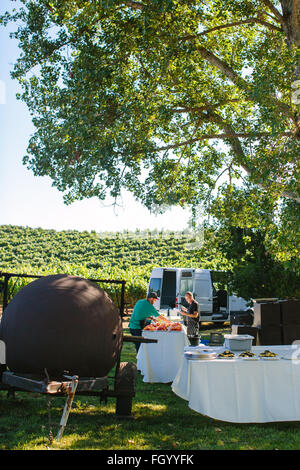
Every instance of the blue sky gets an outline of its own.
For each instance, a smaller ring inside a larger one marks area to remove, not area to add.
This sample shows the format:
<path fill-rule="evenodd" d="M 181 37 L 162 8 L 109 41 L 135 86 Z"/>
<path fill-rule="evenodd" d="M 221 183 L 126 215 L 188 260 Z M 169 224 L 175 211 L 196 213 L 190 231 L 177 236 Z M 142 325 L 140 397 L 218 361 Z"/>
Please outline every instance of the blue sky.
<path fill-rule="evenodd" d="M 1 205 L 0 216 L 0 225 L 5 224 L 17 225 L 65 230 L 69 229 L 84 230 L 108 231 L 144 229 L 156 229 L 183 230 L 187 225 L 189 217 L 189 211 L 181 208 L 175 208 L 162 215 L 154 216 L 140 204 L 136 202 L 130 194 L 123 194 L 123 207 L 115 210 L 111 207 L 103 207 L 100 201 L 95 198 L 83 201 L 78 201 L 67 207 L 63 202 L 62 195 L 56 188 L 52 187 L 50 177 L 36 177 L 22 163 L 22 158 L 25 154 L 30 135 L 35 131 L 27 107 L 23 102 L 16 99 L 15 95 L 19 90 L 18 83 L 10 78 L 10 72 L 20 52 L 16 41 L 9 38 L 9 32 L 15 29 L 15 24 L 0 29 L 0 196 Z M 0 13 L 18 6 L 19 2 L 12 2 L 8 0 L 0 0 Z"/>

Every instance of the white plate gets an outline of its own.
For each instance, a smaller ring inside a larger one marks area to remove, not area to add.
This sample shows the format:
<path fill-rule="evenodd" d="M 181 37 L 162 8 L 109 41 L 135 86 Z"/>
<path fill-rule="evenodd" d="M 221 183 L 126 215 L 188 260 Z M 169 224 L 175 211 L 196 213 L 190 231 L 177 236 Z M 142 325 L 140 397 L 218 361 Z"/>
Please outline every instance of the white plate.
<path fill-rule="evenodd" d="M 196 357 L 186 357 L 187 360 L 198 361 L 213 360 L 217 359 L 215 358 L 217 357 L 204 357 L 198 356 Z"/>
<path fill-rule="evenodd" d="M 236 356 L 231 357 L 221 356 L 222 357 L 217 356 L 217 359 L 221 359 L 230 360 L 236 359 Z"/>
<path fill-rule="evenodd" d="M 265 360 L 279 360 L 279 357 L 278 356 L 274 357 L 263 357 L 265 356 L 261 357 L 260 355 L 260 359 Z"/>
<path fill-rule="evenodd" d="M 240 359 L 248 361 L 254 360 L 258 360 L 258 357 L 256 356 L 252 356 L 254 357 L 239 357 L 239 359 Z"/>
<path fill-rule="evenodd" d="M 293 357 L 293 355 L 289 356 L 284 355 L 279 358 L 283 359 L 288 360 L 300 361 L 300 357 Z"/>
<path fill-rule="evenodd" d="M 184 354 L 185 358 L 188 360 L 207 360 L 216 359 L 216 356 L 212 354 L 204 354 L 200 355 L 196 354 Z"/>

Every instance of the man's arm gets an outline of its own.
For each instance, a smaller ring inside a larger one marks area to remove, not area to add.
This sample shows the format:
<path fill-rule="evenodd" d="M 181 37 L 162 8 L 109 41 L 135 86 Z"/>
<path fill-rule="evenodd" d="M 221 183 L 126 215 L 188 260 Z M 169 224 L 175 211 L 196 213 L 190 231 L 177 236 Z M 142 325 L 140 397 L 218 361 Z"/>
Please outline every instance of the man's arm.
<path fill-rule="evenodd" d="M 194 313 L 190 314 L 192 313 L 187 313 L 187 309 L 183 307 L 181 307 L 185 309 L 180 311 L 181 314 L 192 318 L 197 318 L 198 316 L 198 312 L 197 305 L 192 307 L 195 308 Z"/>
<path fill-rule="evenodd" d="M 198 313 L 197 310 L 194 314 L 190 314 L 183 311 L 179 312 L 183 315 L 193 318 L 197 318 L 198 317 Z"/>
<path fill-rule="evenodd" d="M 150 304 L 151 308 L 150 309 L 149 316 L 160 317 L 160 314 L 159 313 L 152 304 Z"/>

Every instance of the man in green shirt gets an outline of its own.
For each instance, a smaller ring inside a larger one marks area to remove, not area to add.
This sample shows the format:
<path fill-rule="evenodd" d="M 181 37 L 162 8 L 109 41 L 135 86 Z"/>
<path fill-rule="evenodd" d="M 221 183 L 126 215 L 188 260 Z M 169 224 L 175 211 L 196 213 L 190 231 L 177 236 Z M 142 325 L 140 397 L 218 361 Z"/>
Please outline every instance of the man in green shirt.
<path fill-rule="evenodd" d="M 160 315 L 153 305 L 158 297 L 156 293 L 152 292 L 152 293 L 148 294 L 147 299 L 139 300 L 136 304 L 134 308 L 129 322 L 129 326 L 131 335 L 136 336 L 142 336 L 142 329 L 145 327 L 146 319 L 150 319 L 152 317 L 159 317 Z M 137 353 L 139 349 L 140 343 L 135 343 L 136 351 Z"/>

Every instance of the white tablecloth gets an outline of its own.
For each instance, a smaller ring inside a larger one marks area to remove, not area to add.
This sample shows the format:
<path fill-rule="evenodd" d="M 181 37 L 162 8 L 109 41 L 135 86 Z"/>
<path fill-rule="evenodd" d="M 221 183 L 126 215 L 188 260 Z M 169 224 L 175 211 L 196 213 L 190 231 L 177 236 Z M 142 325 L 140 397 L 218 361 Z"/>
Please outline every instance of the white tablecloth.
<path fill-rule="evenodd" d="M 183 360 L 184 347 L 189 344 L 185 329 L 184 331 L 174 331 L 170 332 L 158 331 L 143 331 L 142 334 L 145 338 L 157 339 L 159 343 L 141 343 L 137 357 L 137 367 L 142 373 L 144 382 L 157 383 L 168 383 L 173 381 Z"/>
<path fill-rule="evenodd" d="M 267 349 L 276 353 L 280 356 L 280 360 L 263 360 L 245 361 L 241 359 L 230 359 L 201 360 L 195 361 L 184 358 L 177 375 L 172 384 L 172 389 L 175 394 L 188 401 L 189 407 L 195 411 L 212 418 L 224 421 L 240 423 L 253 422 L 257 423 L 281 421 L 300 421 L 300 360 L 281 359 L 282 356 L 291 357 L 292 353 L 300 359 L 300 350 L 292 346 L 254 346 L 251 350 L 257 354 Z M 223 348 L 218 348 L 220 353 Z"/>

